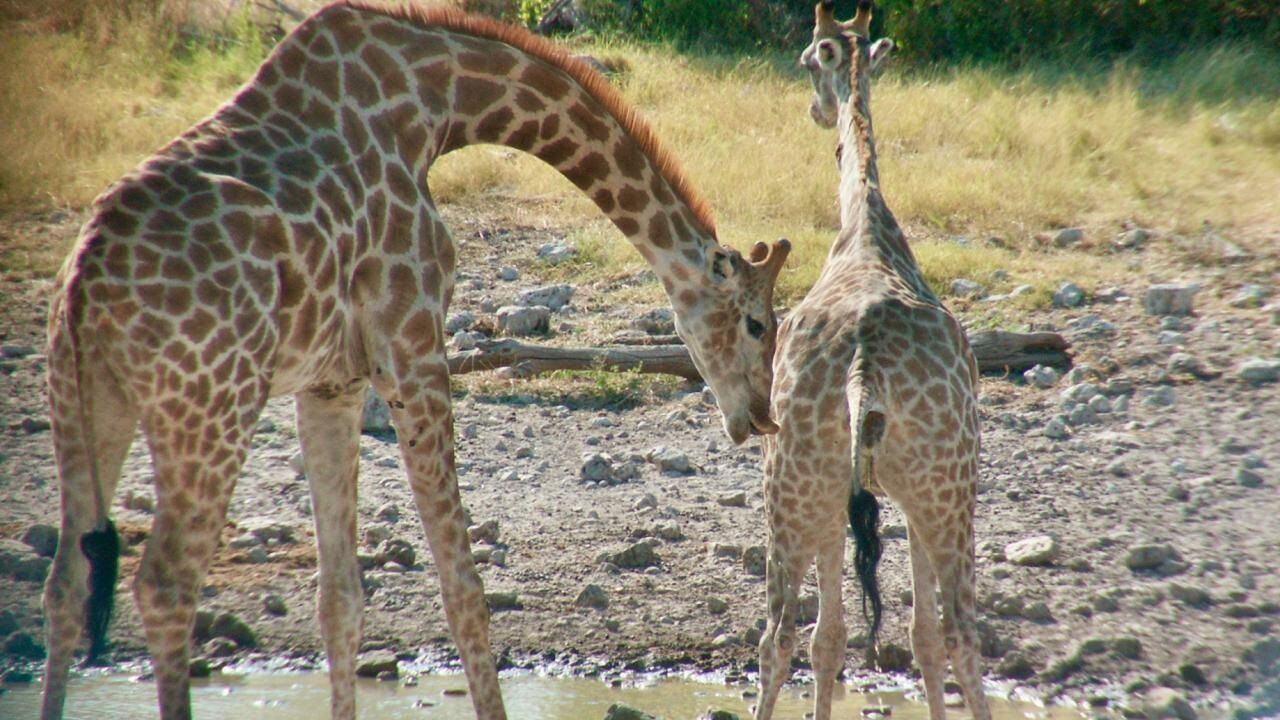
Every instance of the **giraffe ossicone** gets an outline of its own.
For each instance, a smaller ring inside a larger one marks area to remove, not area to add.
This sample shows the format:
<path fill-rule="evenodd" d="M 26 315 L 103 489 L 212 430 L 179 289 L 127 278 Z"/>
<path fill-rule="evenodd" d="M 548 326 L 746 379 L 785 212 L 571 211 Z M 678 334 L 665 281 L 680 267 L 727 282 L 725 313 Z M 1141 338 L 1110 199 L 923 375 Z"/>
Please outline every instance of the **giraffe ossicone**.
<path fill-rule="evenodd" d="M 526 151 L 556 168 L 599 207 L 650 263 L 674 306 L 680 333 L 720 406 L 733 441 L 776 429 L 768 413 L 773 338 L 772 289 L 790 246 L 784 241 L 756 247 L 750 260 L 719 244 L 709 210 L 649 128 L 602 77 L 555 46 L 523 30 L 446 9 L 392 9 L 353 0 L 324 7 L 284 38 L 235 97 L 164 147 L 96 199 L 92 215 L 58 277 L 49 315 L 48 380 L 55 451 L 62 490 L 61 538 L 44 595 L 48 630 L 42 718 L 61 718 L 69 670 L 91 603 L 91 654 L 104 649 L 103 599 L 115 594 L 109 507 L 128 448 L 140 423 L 153 458 L 157 501 L 154 523 L 133 585 L 153 665 L 162 719 L 190 718 L 189 641 L 199 589 L 223 531 L 230 497 L 266 399 L 293 393 L 318 542 L 318 613 L 330 671 L 332 717 L 354 718 L 354 662 L 362 630 L 362 592 L 356 554 L 356 482 L 361 408 L 370 382 L 388 402 L 410 483 L 437 570 L 448 625 L 463 664 L 477 717 L 506 717 L 490 647 L 482 583 L 471 556 L 456 476 L 444 318 L 453 292 L 455 249 L 426 186 L 433 160 L 468 144 L 495 143 Z"/>
<path fill-rule="evenodd" d="M 876 571 L 880 554 L 877 495 L 886 496 L 901 509 L 907 521 L 914 599 L 911 638 L 932 720 L 945 718 L 943 675 L 949 660 L 971 714 L 979 720 L 991 718 L 983 689 L 976 629 L 974 522 L 978 460 L 977 367 L 963 329 L 928 287 L 903 233 L 880 192 L 870 109 L 870 73 L 893 44 L 869 45 L 870 1 L 863 0 L 851 22 L 836 21 L 829 1 L 817 4 L 813 41 L 800 56 L 815 88 L 810 114 L 819 125 L 838 128 L 839 201 L 841 228 L 816 283 L 779 327 L 772 402 L 779 432 L 764 439 L 764 487 L 768 542 L 766 581 L 768 624 L 759 645 L 761 689 L 754 718 L 770 719 L 796 644 L 795 620 L 801 584 L 815 562 L 820 599 L 818 621 L 811 640 L 815 720 L 830 719 L 834 684 L 844 662 L 847 632 L 843 614 L 842 585 L 846 525 L 855 537 L 854 567 L 864 594 L 864 611 L 874 649 L 881 611 Z"/>

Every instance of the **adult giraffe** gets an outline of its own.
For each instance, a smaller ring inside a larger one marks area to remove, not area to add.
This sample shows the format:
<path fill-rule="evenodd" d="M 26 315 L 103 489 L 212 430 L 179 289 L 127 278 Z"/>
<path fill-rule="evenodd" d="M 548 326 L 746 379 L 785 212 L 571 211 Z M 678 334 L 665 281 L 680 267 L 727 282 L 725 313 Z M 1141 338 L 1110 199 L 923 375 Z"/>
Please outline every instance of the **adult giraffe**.
<path fill-rule="evenodd" d="M 877 494 L 890 497 L 907 519 L 914 598 L 911 638 L 932 720 L 945 718 L 943 675 L 949 658 L 969 709 L 978 720 L 991 718 L 983 690 L 976 630 L 974 527 L 979 440 L 976 364 L 963 329 L 931 291 L 880 189 L 870 109 L 870 73 L 893 43 L 868 43 L 871 1 L 862 0 L 852 22 L 837 23 L 829 0 L 817 4 L 813 41 L 800 56 L 816 91 L 809 113 L 819 125 L 838 128 L 840 230 L 815 286 L 787 317 L 778 332 L 773 405 L 780 432 L 764 440 L 765 493 L 769 540 L 766 583 L 768 624 L 760 643 L 760 697 L 755 720 L 769 719 L 794 651 L 797 595 L 808 568 L 816 562 L 820 601 L 818 621 L 811 640 L 815 720 L 830 718 L 833 686 L 843 664 L 847 632 L 843 617 L 842 580 L 846 527 L 851 524 L 856 543 L 855 560 L 873 647 L 882 612 L 875 573 L 880 555 Z M 935 594 L 941 596 L 941 633 Z"/>
<path fill-rule="evenodd" d="M 676 311 L 677 327 L 718 400 L 730 438 L 777 431 L 768 414 L 773 336 L 772 287 L 790 245 L 757 243 L 750 262 L 718 243 L 709 211 L 645 123 L 601 77 L 547 42 L 521 30 L 449 10 L 389 9 L 354 1 L 328 5 L 284 39 L 236 96 L 102 194 L 57 280 L 49 317 L 49 395 L 61 494 L 61 542 L 45 591 L 48 638 L 42 718 L 61 717 L 71 659 L 87 620 L 91 659 L 104 652 L 119 544 L 108 509 L 134 429 L 141 422 L 155 466 L 157 515 L 133 586 L 153 660 L 162 719 L 189 718 L 188 647 L 198 592 L 225 521 L 228 503 L 262 406 L 271 395 L 295 394 L 298 432 L 313 503 L 319 561 L 318 613 L 330 666 L 333 717 L 354 718 L 354 662 L 362 627 L 362 596 L 356 554 L 356 482 L 359 418 L 368 382 L 388 401 L 413 492 L 441 582 L 447 621 L 466 671 L 476 713 L 485 719 L 505 716 L 490 648 L 482 584 L 469 551 L 456 477 L 443 321 L 453 289 L 456 252 L 426 187 L 433 160 L 470 143 L 499 143 L 528 152 L 555 167 L 594 201 L 653 267 Z"/>

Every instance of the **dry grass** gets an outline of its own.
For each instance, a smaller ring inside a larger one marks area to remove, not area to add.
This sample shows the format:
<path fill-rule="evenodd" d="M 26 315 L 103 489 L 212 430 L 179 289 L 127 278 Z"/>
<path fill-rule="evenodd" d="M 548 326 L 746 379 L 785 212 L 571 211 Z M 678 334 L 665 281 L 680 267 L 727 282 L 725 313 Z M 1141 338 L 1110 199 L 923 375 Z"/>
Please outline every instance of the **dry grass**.
<path fill-rule="evenodd" d="M 1181 59 L 1165 68 L 1009 73 L 979 68 L 882 77 L 875 86 L 873 106 L 886 197 L 913 239 L 928 276 L 942 286 L 957 276 L 985 280 L 995 268 L 1011 273 L 1008 284 L 1031 283 L 1042 289 L 1067 276 L 1087 284 L 1124 271 L 1082 253 L 1042 254 L 1030 239 L 1039 230 L 1080 225 L 1095 239 L 1107 239 L 1127 220 L 1169 231 L 1190 231 L 1207 219 L 1222 230 L 1248 237 L 1275 230 L 1274 202 L 1280 195 L 1280 80 L 1280 58 L 1274 53 L 1229 47 Z M 88 35 L 31 30 L 31 25 L 11 21 L 0 27 L 0 209 L 82 205 L 133 164 L 228 97 L 268 49 L 246 30 L 217 47 L 195 46 L 176 52 L 147 27 L 104 47 Z M 624 94 L 649 117 L 716 210 L 723 240 L 740 247 L 786 235 L 797 245 L 783 282 L 784 299 L 793 299 L 812 283 L 836 229 L 834 135 L 813 125 L 807 116 L 808 86 L 784 58 L 742 61 L 681 56 L 652 47 L 583 45 L 581 51 L 625 56 L 633 69 L 620 80 Z M 499 148 L 470 148 L 443 159 L 431 175 L 437 200 L 482 208 L 493 203 L 531 202 L 541 223 L 567 228 L 585 254 L 573 271 L 601 276 L 642 269 L 642 261 L 569 183 L 535 160 Z M 981 239 L 999 236 L 1007 249 L 988 247 Z M 974 240 L 963 246 L 948 241 L 958 234 Z"/>

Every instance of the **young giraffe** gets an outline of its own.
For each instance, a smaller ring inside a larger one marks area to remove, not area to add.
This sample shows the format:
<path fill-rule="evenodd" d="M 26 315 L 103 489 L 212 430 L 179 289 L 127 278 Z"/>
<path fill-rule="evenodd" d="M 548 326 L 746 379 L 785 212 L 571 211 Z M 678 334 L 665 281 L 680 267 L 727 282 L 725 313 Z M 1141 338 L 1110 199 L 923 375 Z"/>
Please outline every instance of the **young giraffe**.
<path fill-rule="evenodd" d="M 863 2 L 851 23 L 836 23 L 829 3 L 818 4 L 813 42 L 800 57 L 816 88 L 811 114 L 825 128 L 838 124 L 841 228 L 817 283 L 780 326 L 772 402 L 780 433 L 764 439 L 766 511 L 770 538 L 767 571 L 768 626 L 760 643 L 761 692 L 755 718 L 769 718 L 794 651 L 796 609 L 800 585 L 815 556 L 820 597 L 819 619 L 811 641 L 816 720 L 829 719 L 834 682 L 843 664 L 846 641 L 841 582 L 846 522 L 851 523 L 856 540 L 855 565 L 863 589 L 873 647 L 881 614 L 875 574 L 880 548 L 877 535 L 878 493 L 896 502 L 907 518 L 915 603 L 910 637 L 923 674 L 931 719 L 944 718 L 943 672 L 948 655 L 971 713 L 980 720 L 990 717 L 982 687 L 975 624 L 973 525 L 979 434 L 975 395 L 976 365 L 963 330 L 930 290 L 901 231 L 880 192 L 869 105 L 869 74 L 892 46 L 887 40 L 868 49 L 869 2 Z M 943 631 L 939 633 L 935 588 L 941 591 Z"/>
<path fill-rule="evenodd" d="M 50 310 L 48 383 L 62 502 L 62 538 L 44 594 L 49 636 L 42 718 L 61 717 L 72 656 L 87 617 L 91 659 L 104 651 L 119 546 L 108 508 L 137 422 L 141 422 L 154 462 L 158 509 L 133 587 L 154 665 L 161 717 L 189 718 L 188 649 L 198 591 L 225 522 L 228 502 L 260 412 L 268 397 L 291 392 L 314 512 L 319 562 L 318 612 L 330 668 L 333 718 L 354 718 L 354 660 L 362 629 L 362 595 L 356 553 L 356 481 L 360 414 L 368 382 L 389 402 L 409 480 L 440 579 L 447 621 L 465 669 L 477 717 L 505 717 L 488 638 L 488 612 L 469 548 L 457 486 L 443 320 L 453 289 L 456 250 L 427 190 L 428 169 L 438 156 L 472 143 L 499 143 L 531 153 L 556 168 L 594 201 L 652 265 L 675 309 L 678 330 L 717 397 L 731 439 L 777 431 L 768 414 L 773 336 L 771 289 L 790 245 L 757 243 L 750 262 L 718 243 L 710 213 L 649 128 L 602 78 L 549 43 L 521 30 L 447 10 L 388 10 L 354 1 L 325 7 L 285 38 L 236 97 L 146 161 L 95 201 L 95 211 L 61 273 Z"/>

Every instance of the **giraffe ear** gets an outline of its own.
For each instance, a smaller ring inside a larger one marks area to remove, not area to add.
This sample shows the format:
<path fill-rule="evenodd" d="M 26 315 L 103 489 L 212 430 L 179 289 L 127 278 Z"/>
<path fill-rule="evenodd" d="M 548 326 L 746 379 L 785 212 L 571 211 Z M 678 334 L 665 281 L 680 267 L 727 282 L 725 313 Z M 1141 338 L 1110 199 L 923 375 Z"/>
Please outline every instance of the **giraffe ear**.
<path fill-rule="evenodd" d="M 814 58 L 817 62 L 819 67 L 826 71 L 832 71 L 840 61 L 841 50 L 838 43 L 831 39 L 822 39 L 815 44 L 814 49 Z"/>
<path fill-rule="evenodd" d="M 888 38 L 882 38 L 873 43 L 869 51 L 870 65 L 870 72 L 874 73 L 878 71 L 882 62 L 888 58 L 892 51 L 896 49 L 896 45 L 892 39 Z"/>
<path fill-rule="evenodd" d="M 734 278 L 737 274 L 740 257 L 736 252 L 723 247 L 715 248 L 710 265 L 710 270 L 713 280 L 719 284 Z"/>

